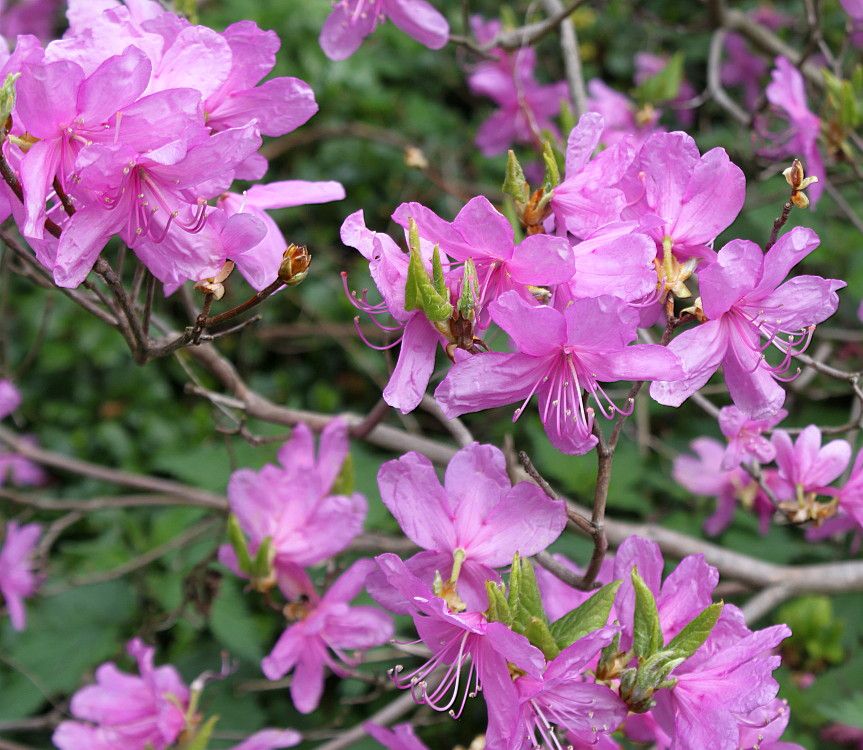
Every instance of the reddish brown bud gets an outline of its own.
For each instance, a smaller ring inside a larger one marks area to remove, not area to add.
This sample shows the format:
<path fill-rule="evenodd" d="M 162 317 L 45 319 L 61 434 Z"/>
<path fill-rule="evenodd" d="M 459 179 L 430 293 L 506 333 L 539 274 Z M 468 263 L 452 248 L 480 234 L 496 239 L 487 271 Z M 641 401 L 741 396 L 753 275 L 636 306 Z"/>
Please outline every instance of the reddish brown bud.
<path fill-rule="evenodd" d="M 294 286 L 299 284 L 306 278 L 311 261 L 311 256 L 306 247 L 292 244 L 284 251 L 283 260 L 280 266 L 278 276 L 279 280 L 289 286 Z"/>

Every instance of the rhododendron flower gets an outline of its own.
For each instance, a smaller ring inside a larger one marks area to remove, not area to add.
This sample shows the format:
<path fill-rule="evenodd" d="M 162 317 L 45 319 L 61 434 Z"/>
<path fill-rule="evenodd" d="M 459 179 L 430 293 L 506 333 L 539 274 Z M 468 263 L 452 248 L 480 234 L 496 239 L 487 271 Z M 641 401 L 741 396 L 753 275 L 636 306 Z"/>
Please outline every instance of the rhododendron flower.
<path fill-rule="evenodd" d="M 359 47 L 365 37 L 372 33 L 377 26 L 388 18 L 400 29 L 430 49 L 439 49 L 445 46 L 449 37 L 449 25 L 445 18 L 425 0 L 336 0 L 332 11 L 325 22 L 320 35 L 320 44 L 327 57 L 333 60 L 343 60 L 351 56 Z"/>
<path fill-rule="evenodd" d="M 791 358 L 808 344 L 812 328 L 833 314 L 839 305 L 836 291 L 846 285 L 844 281 L 813 276 L 799 276 L 782 283 L 791 269 L 818 246 L 820 240 L 812 230 L 797 227 L 785 235 L 765 254 L 752 242 L 734 239 L 720 251 L 716 260 L 700 272 L 701 306 L 707 321 L 676 336 L 667 347 L 680 356 L 687 373 L 681 380 L 654 382 L 650 389 L 651 396 L 660 403 L 676 407 L 705 384 L 721 363 L 734 404 L 752 419 L 764 419 L 776 413 L 784 404 L 785 390 L 775 381 L 789 366 Z M 762 350 L 771 344 L 783 354 L 783 361 L 775 367 L 767 363 Z"/>
<path fill-rule="evenodd" d="M 564 453 L 580 455 L 592 449 L 598 440 L 592 433 L 594 410 L 586 407 L 582 398 L 582 388 L 592 395 L 601 411 L 609 417 L 618 409 L 608 398 L 598 381 L 647 380 L 683 375 L 678 359 L 664 347 L 653 345 L 626 346 L 636 338 L 637 312 L 611 296 L 572 300 L 558 289 L 554 307 L 531 305 L 513 291 L 506 293 L 489 306 L 492 319 L 511 336 L 518 352 L 510 354 L 492 352 L 477 354 L 456 364 L 434 393 L 448 417 L 522 401 L 513 418 L 518 418 L 532 395 L 538 394 L 541 419 L 552 444 Z"/>
<path fill-rule="evenodd" d="M 569 730 L 566 736 L 576 738 L 588 745 L 595 745 L 600 737 L 615 731 L 629 711 L 618 695 L 606 686 L 584 681 L 582 675 L 599 653 L 600 649 L 610 644 L 618 628 L 606 627 L 587 635 L 561 651 L 559 655 L 549 662 L 540 678 L 527 675 L 518 677 L 515 682 L 519 705 L 517 710 L 509 713 L 511 722 L 515 725 L 510 731 L 512 739 L 506 750 L 528 750 L 534 748 L 553 750 L 561 747 L 552 724 L 563 730 Z"/>
<path fill-rule="evenodd" d="M 565 80 L 543 86 L 533 77 L 537 59 L 535 50 L 529 46 L 510 52 L 500 49 L 492 50 L 491 54 L 496 55 L 498 60 L 479 63 L 468 78 L 468 86 L 474 93 L 491 99 L 501 108 L 489 117 L 479 128 L 475 141 L 482 154 L 490 157 L 504 152 L 515 143 L 531 144 L 539 150 L 545 138 L 544 131 L 550 132 L 553 138 L 559 137 L 559 131 L 552 119 L 560 113 L 562 102 L 569 100 L 568 86 Z"/>
<path fill-rule="evenodd" d="M 775 456 L 775 448 L 768 438 L 761 433 L 774 427 L 788 416 L 788 412 L 782 408 L 775 414 L 765 419 L 753 420 L 733 405 L 721 408 L 718 419 L 720 429 L 729 442 L 722 460 L 721 469 L 731 470 L 747 460 L 763 464 L 769 463 Z"/>
<path fill-rule="evenodd" d="M 393 214 L 393 219 L 407 230 L 410 217 L 416 222 L 420 237 L 433 245 L 439 245 L 440 251 L 453 260 L 462 262 L 471 257 L 476 267 L 480 298 L 476 305 L 480 310 L 509 290 L 514 290 L 526 300 L 533 301 L 527 285 L 545 286 L 563 283 L 571 278 L 574 271 L 571 245 L 564 239 L 545 234 L 530 235 L 515 246 L 513 226 L 484 196 L 478 196 L 467 203 L 452 222 L 446 222 L 429 209 L 417 203 L 404 203 Z"/>
<path fill-rule="evenodd" d="M 409 256 L 387 234 L 374 232 L 366 228 L 362 211 L 358 211 L 346 218 L 341 227 L 341 239 L 345 245 L 356 248 L 369 262 L 369 270 L 383 299 L 382 303 L 370 304 L 363 293 L 362 299 L 349 295 L 355 307 L 369 314 L 375 325 L 387 332 L 401 331 L 401 336 L 391 345 L 400 344 L 399 357 L 389 381 L 383 391 L 383 401 L 407 414 L 418 406 L 424 395 L 432 374 L 437 348 L 447 341 L 431 324 L 421 310 L 406 311 L 405 306 L 405 291 L 407 280 Z M 432 246 L 421 238 L 421 254 L 426 265 L 430 267 Z M 388 314 L 397 321 L 398 326 L 387 326 L 377 321 L 377 315 Z M 346 274 L 342 274 L 347 292 Z"/>
<path fill-rule="evenodd" d="M 776 461 L 781 481 L 779 489 L 781 496 L 788 499 L 796 497 L 798 493 L 835 494 L 829 487 L 845 470 L 851 458 L 852 448 L 846 440 L 836 439 L 822 447 L 822 438 L 820 429 L 814 425 L 810 425 L 802 431 L 794 442 L 784 430 L 778 430 L 773 433 L 772 442 L 776 452 Z"/>
<path fill-rule="evenodd" d="M 127 652 L 137 660 L 140 676 L 134 676 L 122 672 L 111 662 L 103 664 L 95 671 L 96 683 L 83 688 L 72 697 L 70 711 L 79 721 L 62 721 L 52 736 L 53 743 L 62 750 L 163 750 L 173 745 L 184 728 L 186 720 L 185 712 L 189 699 L 189 690 L 173 666 L 153 667 L 154 648 L 144 645 L 140 639 L 134 639 L 127 645 Z"/>
<path fill-rule="evenodd" d="M 278 450 L 280 467 L 268 464 L 258 472 L 248 469 L 240 469 L 232 474 L 228 488 L 229 506 L 249 540 L 249 551 L 253 556 L 262 542 L 269 537 L 273 567 L 283 587 L 293 585 L 302 591 L 309 587 L 308 579 L 302 567 L 316 564 L 344 550 L 361 530 L 367 509 L 366 498 L 358 492 L 348 495 L 329 494 L 348 454 L 347 424 L 342 419 L 334 419 L 323 429 L 317 459 L 311 430 L 304 424 L 295 426 L 290 440 Z M 219 560 L 240 575 L 234 549 L 226 545 L 220 549 Z"/>
<path fill-rule="evenodd" d="M 26 621 L 23 599 L 33 595 L 41 582 L 41 576 L 34 574 L 32 556 L 42 530 L 40 524 L 32 523 L 19 527 L 16 521 L 9 521 L 6 526 L 2 549 L 0 549 L 0 593 L 10 617 L 13 628 L 20 631 L 24 629 Z"/>
<path fill-rule="evenodd" d="M 655 597 L 663 636 L 668 641 L 679 633 L 691 620 L 712 603 L 712 596 L 719 579 L 718 570 L 707 563 L 703 555 L 690 555 L 684 558 L 663 581 L 664 560 L 658 544 L 634 535 L 626 539 L 620 546 L 615 555 L 613 579 L 622 581 L 615 603 L 616 616 L 623 628 L 621 636 L 621 649 L 628 649 L 632 641 L 635 606 L 635 593 L 631 578 L 631 570 L 635 568 Z"/>
<path fill-rule="evenodd" d="M 566 523 L 566 510 L 563 501 L 551 500 L 535 483 L 521 482 L 512 487 L 503 453 L 494 446 L 472 443 L 457 452 L 448 463 L 443 488 L 430 460 L 418 453 L 411 452 L 382 466 L 378 474 L 378 482 L 383 502 L 396 518 L 406 536 L 424 550 L 405 563 L 413 574 L 430 585 L 437 570 L 446 581 L 453 571 L 454 557 L 459 557 L 458 594 L 472 611 L 487 609 L 486 580 L 501 581 L 494 569 L 509 566 L 516 551 L 523 557 L 529 557 L 546 548 L 560 535 Z M 370 586 L 370 593 L 380 600 L 376 590 Z M 392 608 L 389 596 L 384 603 Z"/>
<path fill-rule="evenodd" d="M 403 597 L 410 607 L 419 636 L 432 652 L 432 658 L 422 666 L 404 676 L 400 664 L 390 674 L 398 687 L 411 689 L 415 700 L 439 711 L 449 711 L 456 719 L 461 715 L 468 697 L 482 692 L 488 709 L 489 723 L 486 739 L 488 747 L 505 747 L 513 738 L 510 713 L 517 700 L 509 665 L 513 665 L 528 675 L 539 677 L 546 663 L 542 653 L 523 636 L 514 632 L 498 621 L 489 623 L 480 612 L 453 612 L 445 600 L 433 594 L 431 589 L 411 573 L 395 554 L 380 554 L 376 559 L 387 580 Z M 426 678 L 441 664 L 450 666 L 442 681 L 429 693 Z M 469 660 L 470 665 L 461 702 L 454 710 L 461 685 L 461 672 Z"/>
<path fill-rule="evenodd" d="M 249 249 L 229 256 L 236 264 L 238 270 L 255 289 L 261 290 L 273 282 L 277 277 L 287 243 L 275 221 L 267 214 L 265 210 L 329 202 L 343 199 L 345 195 L 343 186 L 337 182 L 314 182 L 291 180 L 252 186 L 242 194 L 229 192 L 221 195 L 216 204 L 229 216 L 241 213 L 250 214 L 263 224 L 266 229 L 266 235 L 260 242 Z"/>
<path fill-rule="evenodd" d="M 808 189 L 808 195 L 812 206 L 817 203 L 824 190 L 825 169 L 822 157 L 817 143 L 821 128 L 820 118 L 808 109 L 804 77 L 786 57 L 777 57 L 775 63 L 777 67 L 771 72 L 772 82 L 766 87 L 765 94 L 770 104 L 787 119 L 787 129 L 778 133 L 769 133 L 763 123 L 756 124 L 760 134 L 773 143 L 770 147 L 763 149 L 762 153 L 771 158 L 798 158 L 802 161 L 806 174 L 818 177 L 819 181 L 812 184 Z"/>
<path fill-rule="evenodd" d="M 758 515 L 761 535 L 767 534 L 775 509 L 774 505 L 757 483 L 746 471 L 738 466 L 725 470 L 723 462 L 728 452 L 718 441 L 703 436 L 691 442 L 691 447 L 697 456 L 681 455 L 674 460 L 673 477 L 681 485 L 695 494 L 707 497 L 717 497 L 717 509 L 704 523 L 704 531 L 710 535 L 720 534 L 730 524 L 739 500 L 746 507 L 751 507 Z M 777 476 L 775 471 L 764 471 L 765 479 L 772 488 L 776 486 Z"/>
<path fill-rule="evenodd" d="M 650 220 L 647 232 L 655 240 L 660 257 L 672 251 L 680 259 L 695 257 L 713 259 L 712 244 L 716 237 L 731 224 L 742 208 L 745 198 L 745 178 L 739 167 L 732 163 L 724 149 L 715 148 L 701 155 L 693 138 L 684 132 L 656 133 L 645 142 L 633 164 L 627 190 L 630 204 L 622 213 L 622 219 Z"/>
<path fill-rule="evenodd" d="M 727 603 L 719 621 L 705 644 L 691 657 L 671 672 L 670 679 L 675 680 L 674 687 L 655 692 L 657 704 L 653 712 L 661 726 L 675 737 L 672 748 L 694 747 L 721 750 L 736 750 L 740 739 L 742 718 L 773 701 L 779 686 L 771 675 L 782 660 L 771 652 L 792 633 L 786 625 L 778 625 L 754 632 L 748 631 L 741 612 Z"/>
<path fill-rule="evenodd" d="M 306 599 L 291 607 L 298 620 L 286 629 L 262 664 L 262 670 L 269 680 L 277 680 L 293 670 L 291 685 L 291 696 L 295 707 L 302 713 L 310 713 L 317 708 L 324 688 L 325 666 L 329 666 L 337 675 L 348 676 L 349 672 L 339 662 L 352 666 L 358 661 L 345 655 L 345 651 L 364 650 L 384 643 L 393 635 L 392 619 L 376 607 L 348 605 L 361 592 L 367 575 L 376 566 L 372 560 L 362 559 L 356 562 L 332 584 L 323 597 L 319 598 L 314 590 L 305 592 Z M 283 591 L 286 595 L 291 596 L 292 591 Z"/>
<path fill-rule="evenodd" d="M 569 134 L 567 142 L 565 170 L 565 179 L 554 188 L 550 204 L 555 215 L 555 228 L 560 233 L 567 231 L 581 239 L 610 223 L 618 220 L 626 204 L 626 198 L 622 189 L 616 186 L 624 176 L 635 156 L 633 145 L 626 141 L 606 149 L 593 158 L 605 126 L 602 116 L 596 113 L 587 112 L 581 116 L 577 125 Z"/>
<path fill-rule="evenodd" d="M 858 454 L 852 467 L 848 480 L 840 490 L 838 496 L 839 509 L 855 523 L 859 530 L 863 530 L 863 449 Z"/>

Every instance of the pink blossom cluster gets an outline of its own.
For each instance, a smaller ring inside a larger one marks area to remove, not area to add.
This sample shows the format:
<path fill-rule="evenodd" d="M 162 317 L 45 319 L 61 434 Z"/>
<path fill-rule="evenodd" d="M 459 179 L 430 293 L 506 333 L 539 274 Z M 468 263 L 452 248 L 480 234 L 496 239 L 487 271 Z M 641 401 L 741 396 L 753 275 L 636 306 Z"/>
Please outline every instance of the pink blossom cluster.
<path fill-rule="evenodd" d="M 634 380 L 651 380 L 650 395 L 662 405 L 677 406 L 703 386 L 721 365 L 734 404 L 751 419 L 770 418 L 784 405 L 782 381 L 794 355 L 806 349 L 814 327 L 838 308 L 836 291 L 846 283 L 816 276 L 798 276 L 785 281 L 791 269 L 820 244 L 816 233 L 803 227 L 785 233 L 766 254 L 754 242 L 733 239 L 717 252 L 712 246 L 718 234 L 729 227 L 744 204 L 746 180 L 725 151 L 718 147 L 702 155 L 692 138 L 683 132 L 655 133 L 641 144 L 629 137 L 593 156 L 605 129 L 603 118 L 596 114 L 585 114 L 568 137 L 565 178 L 545 198 L 551 214 L 537 232 L 518 242 L 510 222 L 483 197 L 472 198 L 451 223 L 418 203 L 402 203 L 392 215 L 405 230 L 409 245 L 412 224 L 419 238 L 418 263 L 432 276 L 443 278 L 452 306 L 459 306 L 451 320 L 430 319 L 430 311 L 412 300 L 419 281 L 410 259 L 389 236 L 366 229 L 361 211 L 348 217 L 341 228 L 344 243 L 360 250 L 384 300 L 376 305 L 354 296 L 355 306 L 369 313 L 385 331 L 401 331 L 400 357 L 385 390 L 385 401 L 406 413 L 417 406 L 425 393 L 435 362 L 435 350 L 444 345 L 454 364 L 434 393 L 448 417 L 518 403 L 516 419 L 537 394 L 540 416 L 551 443 L 565 454 L 584 454 L 597 443 L 592 430 L 596 408 L 606 417 L 631 406 L 614 404 L 602 384 Z M 660 302 L 668 291 L 683 299 L 692 295 L 685 283 L 691 275 L 701 293 L 690 310 L 696 325 L 681 331 L 666 346 L 635 344 L 639 328 L 650 328 L 661 316 Z M 494 325 L 507 334 L 514 351 L 487 351 Z M 376 319 L 387 312 L 397 325 L 386 325 Z M 435 317 L 447 303 L 438 293 Z M 778 352 L 778 363 L 767 359 L 766 350 Z"/>
<path fill-rule="evenodd" d="M 560 133 L 552 120 L 560 113 L 562 104 L 569 99 L 568 86 L 565 80 L 542 86 L 534 77 L 538 59 L 534 47 L 526 46 L 512 52 L 497 47 L 488 53 L 495 58 L 477 64 L 468 77 L 468 85 L 473 93 L 492 99 L 499 108 L 480 126 L 475 139 L 477 146 L 485 156 L 493 156 L 504 152 L 514 144 L 529 144 L 541 147 L 541 143 L 549 136 L 559 138 Z M 471 18 L 472 29 L 479 43 L 490 43 L 503 27 L 499 21 L 483 22 L 479 16 Z"/>
<path fill-rule="evenodd" d="M 196 714 L 192 704 L 193 693 L 173 666 L 167 665 L 156 667 L 154 663 L 154 649 L 137 638 L 128 643 L 127 652 L 137 663 L 139 675 L 132 675 L 119 670 L 113 662 L 107 662 L 96 668 L 95 683 L 80 689 L 72 698 L 69 711 L 76 719 L 60 722 L 51 738 L 58 750 L 164 750 L 173 746 L 180 740 L 192 742 L 203 718 Z M 294 746 L 302 740 L 301 734 L 293 730 L 266 729 L 256 733 L 230 750 L 277 750 Z"/>
<path fill-rule="evenodd" d="M 70 27 L 63 38 L 43 45 L 33 36 L 20 36 L 13 52 L 3 56 L 1 76 L 14 82 L 13 126 L 2 146 L 2 154 L 16 178 L 21 200 L 5 182 L 0 191 L 0 215 L 12 215 L 42 264 L 51 271 L 58 286 L 74 287 L 81 283 L 112 236 L 119 236 L 170 292 L 186 281 L 213 278 L 230 259 L 256 289 L 274 282 L 286 244 L 273 223 L 262 220 L 261 209 L 340 199 L 345 194 L 338 183 L 281 182 L 249 195 L 247 210 L 241 197 L 228 194 L 233 179 L 257 180 L 266 172 L 267 162 L 258 152 L 262 136 L 284 135 L 306 122 L 318 109 L 310 87 L 298 78 L 280 77 L 260 82 L 272 70 L 279 41 L 274 32 L 261 30 L 250 20 L 233 24 L 221 33 L 188 22 L 152 0 L 90 2 L 71 0 L 67 12 Z"/>
<path fill-rule="evenodd" d="M 472 444 L 454 454 L 442 486 L 425 458 L 411 453 L 383 465 L 378 475 L 382 498 L 408 537 L 424 550 L 406 561 L 391 553 L 378 556 L 380 574 L 369 576 L 369 592 L 391 610 L 412 616 L 419 638 L 432 653 L 429 661 L 407 674 L 399 665 L 390 674 L 397 686 L 411 690 L 415 701 L 458 718 L 469 699 L 481 693 L 488 707 L 487 746 L 507 750 L 572 747 L 618 748 L 613 732 L 663 748 L 748 748 L 753 742 L 778 740 L 788 720 L 787 705 L 775 698 L 778 687 L 771 674 L 780 661 L 773 651 L 790 632 L 784 624 L 752 632 L 735 606 L 711 604 L 719 574 L 699 555 L 687 557 L 663 583 L 663 558 L 656 544 L 633 536 L 604 565 L 599 578 L 610 586 L 595 594 L 578 592 L 538 569 L 541 610 L 548 634 L 565 634 L 568 622 L 586 600 L 612 592 L 601 619 L 552 647 L 533 630 L 501 617 L 500 605 L 479 594 L 483 582 L 490 593 L 501 581 L 496 571 L 513 552 L 533 553 L 553 542 L 566 522 L 562 503 L 545 497 L 537 487 L 523 483 L 510 487 L 502 454 L 491 446 Z M 633 690 L 631 677 L 641 666 L 638 621 L 642 615 L 631 571 L 636 570 L 654 600 L 659 641 L 669 650 L 686 638 L 682 631 L 707 611 L 715 614 L 709 634 L 664 672 L 662 681 Z M 367 724 L 367 732 L 391 750 L 421 750 L 425 747 L 408 724 L 391 731 Z"/>
<path fill-rule="evenodd" d="M 771 520 L 778 516 L 795 523 L 815 522 L 808 537 L 818 539 L 850 530 L 860 536 L 863 531 L 863 450 L 859 453 L 848 476 L 840 486 L 833 486 L 851 465 L 852 447 L 845 439 L 833 440 L 823 445 L 822 431 L 814 424 L 801 429 L 795 439 L 788 431 L 775 427 L 788 415 L 783 409 L 768 419 L 752 420 L 733 405 L 722 409 L 719 414 L 719 425 L 728 442 L 726 447 L 713 438 L 701 437 L 690 444 L 697 456 L 683 455 L 675 459 L 673 475 L 680 484 L 697 495 L 717 498 L 717 510 L 704 524 L 708 534 L 718 534 L 730 525 L 738 503 L 758 514 L 762 535 L 767 533 Z M 769 439 L 763 433 L 772 429 Z"/>
<path fill-rule="evenodd" d="M 324 428 L 316 456 L 313 434 L 304 423 L 295 427 L 290 441 L 284 444 L 277 455 L 281 466 L 267 465 L 259 472 L 244 468 L 233 473 L 228 489 L 229 506 L 247 540 L 248 554 L 258 556 L 264 550 L 263 570 L 256 576 L 242 569 L 235 546 L 222 546 L 219 559 L 240 576 L 257 578 L 252 584 L 263 592 L 277 586 L 288 602 L 285 611 L 291 622 L 261 665 L 266 676 L 274 681 L 293 671 L 291 694 L 295 708 L 304 713 L 315 711 L 321 698 L 327 666 L 338 675 L 347 676 L 363 651 L 388 641 L 392 634 L 392 619 L 375 607 L 349 605 L 360 594 L 367 576 L 375 566 L 370 559 L 359 559 L 321 595 L 306 570 L 345 550 L 362 529 L 368 504 L 361 493 L 341 494 L 335 484 L 348 456 L 347 423 L 336 418 Z"/>

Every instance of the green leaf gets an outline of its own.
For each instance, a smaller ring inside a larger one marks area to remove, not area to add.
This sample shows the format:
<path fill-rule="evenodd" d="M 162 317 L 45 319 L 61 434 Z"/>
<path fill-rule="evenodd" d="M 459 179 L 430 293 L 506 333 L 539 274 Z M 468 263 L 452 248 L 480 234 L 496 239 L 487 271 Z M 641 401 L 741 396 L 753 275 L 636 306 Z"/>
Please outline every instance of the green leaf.
<path fill-rule="evenodd" d="M 672 640 L 667 647 L 685 658 L 692 656 L 710 635 L 721 613 L 724 604 L 721 602 L 712 604 L 707 607 L 681 630 Z"/>
<path fill-rule="evenodd" d="M 522 169 L 514 151 L 510 150 L 508 154 L 505 178 L 503 185 L 503 192 L 514 200 L 517 206 L 522 205 L 528 201 L 530 197 L 530 189 Z"/>
<path fill-rule="evenodd" d="M 637 669 L 636 685 L 640 690 L 649 692 L 658 689 L 661 683 L 665 681 L 672 670 L 687 659 L 675 650 L 665 648 L 655 653 L 649 657 L 641 661 Z"/>
<path fill-rule="evenodd" d="M 217 716 L 211 716 L 205 723 L 200 726 L 194 736 L 187 742 L 182 745 L 178 750 L 206 750 L 216 723 L 219 717 Z"/>
<path fill-rule="evenodd" d="M 547 625 L 548 619 L 543 607 L 539 589 L 532 564 L 528 559 L 523 558 L 519 559 L 519 586 L 517 603 L 513 611 L 514 621 L 525 629 L 533 618 L 540 620 Z"/>
<path fill-rule="evenodd" d="M 444 298 L 448 298 L 448 292 L 440 255 L 439 243 L 434 245 L 432 259 L 432 269 L 433 285 L 438 295 Z"/>
<path fill-rule="evenodd" d="M 479 295 L 479 288 L 478 279 L 474 263 L 472 258 L 468 257 L 464 263 L 463 272 L 463 277 L 460 297 L 457 304 L 457 308 L 463 318 L 466 318 L 471 321 L 475 319 L 475 310 L 477 299 Z"/>
<path fill-rule="evenodd" d="M 683 52 L 677 52 L 670 59 L 664 68 L 659 72 L 647 78 L 634 92 L 634 97 L 640 106 L 651 104 L 658 105 L 673 100 L 678 97 L 683 76 Z"/>
<path fill-rule="evenodd" d="M 409 218 L 409 233 L 410 257 L 405 292 L 405 311 L 422 310 L 430 321 L 435 322 L 446 320 L 452 316 L 453 308 L 447 296 L 442 296 L 437 290 L 422 261 L 417 225 L 413 218 Z"/>
<path fill-rule="evenodd" d="M 550 199 L 550 195 L 560 182 L 560 172 L 556 157 L 550 141 L 546 140 L 544 144 L 542 156 L 545 166 L 545 172 L 543 185 L 544 197 Z"/>
<path fill-rule="evenodd" d="M 236 555 L 239 567 L 242 572 L 250 576 L 252 575 L 253 569 L 252 561 L 248 551 L 247 541 L 243 532 L 235 515 L 232 512 L 228 517 L 227 530 L 229 541 Z"/>
<path fill-rule="evenodd" d="M 663 639 L 655 597 L 637 571 L 637 567 L 633 567 L 631 575 L 636 597 L 634 619 L 633 647 L 636 654 L 645 660 L 661 649 L 663 645 Z"/>
<path fill-rule="evenodd" d="M 524 634 L 532 644 L 542 651 L 547 660 L 552 660 L 559 654 L 561 650 L 558 646 L 547 624 L 543 620 L 534 617 L 530 619 Z"/>
<path fill-rule="evenodd" d="M 258 579 L 265 579 L 270 577 L 272 573 L 271 556 L 271 550 L 272 538 L 268 536 L 264 538 L 259 547 L 251 567 L 251 577 Z"/>
<path fill-rule="evenodd" d="M 615 581 L 603 587 L 580 605 L 551 624 L 550 629 L 558 646 L 563 649 L 590 633 L 594 632 L 606 624 L 618 590 L 623 581 Z"/>
<path fill-rule="evenodd" d="M 513 621 L 512 613 L 505 597 L 502 584 L 498 585 L 491 581 L 486 581 L 486 586 L 489 604 L 487 612 L 487 619 L 491 622 L 500 622 L 510 627 Z"/>
<path fill-rule="evenodd" d="M 518 602 L 521 585 L 521 575 L 520 556 L 517 551 L 514 555 L 510 573 L 507 601 L 510 608 L 514 613 L 518 607 Z"/>

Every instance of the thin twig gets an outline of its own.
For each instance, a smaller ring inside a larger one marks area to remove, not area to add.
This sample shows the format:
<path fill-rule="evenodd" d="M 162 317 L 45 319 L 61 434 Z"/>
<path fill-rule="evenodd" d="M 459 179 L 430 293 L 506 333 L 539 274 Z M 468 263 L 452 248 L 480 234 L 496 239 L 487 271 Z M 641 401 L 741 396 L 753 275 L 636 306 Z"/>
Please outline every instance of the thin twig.
<path fill-rule="evenodd" d="M 32 446 L 20 438 L 12 431 L 0 426 L 0 442 L 4 443 L 14 452 L 37 463 L 54 469 L 92 478 L 105 482 L 165 495 L 172 495 L 186 499 L 190 505 L 197 505 L 219 510 L 227 509 L 227 502 L 224 497 L 174 481 L 137 474 L 101 466 L 65 456 Z"/>
<path fill-rule="evenodd" d="M 566 73 L 566 77 L 573 105 L 573 113 L 576 120 L 587 111 L 587 94 L 583 74 L 576 30 L 574 24 L 567 20 L 565 15 L 560 26 L 560 44 Z M 552 17 L 558 17 L 565 11 L 561 0 L 543 0 L 543 4 Z"/>

